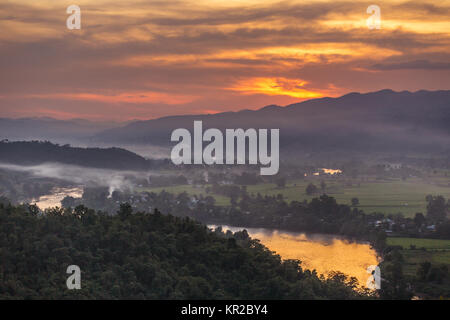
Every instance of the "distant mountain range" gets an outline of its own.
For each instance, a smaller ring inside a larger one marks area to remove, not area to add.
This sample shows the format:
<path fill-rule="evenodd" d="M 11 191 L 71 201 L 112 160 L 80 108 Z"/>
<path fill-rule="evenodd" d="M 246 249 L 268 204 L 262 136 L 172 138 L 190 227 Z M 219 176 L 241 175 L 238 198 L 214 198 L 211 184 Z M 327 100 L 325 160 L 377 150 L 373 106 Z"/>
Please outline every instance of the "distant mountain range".
<path fill-rule="evenodd" d="M 194 120 L 202 120 L 204 128 L 217 128 L 222 129 L 231 128 L 280 128 L 281 150 L 337 151 L 381 151 L 414 152 L 418 151 L 439 152 L 450 150 L 450 90 L 440 91 L 395 92 L 390 89 L 371 93 L 352 93 L 336 98 L 323 98 L 310 100 L 282 107 L 274 105 L 267 106 L 258 110 L 244 110 L 237 112 L 227 112 L 210 115 L 187 115 L 173 116 L 144 121 L 134 121 L 122 126 L 115 124 L 94 125 L 90 122 L 77 121 L 39 120 L 20 120 L 0 119 L 0 137 L 13 139 L 17 136 L 24 135 L 38 139 L 77 138 L 95 145 L 154 145 L 167 147 L 173 144 L 170 140 L 171 132 L 177 128 L 186 128 L 192 130 Z"/>
<path fill-rule="evenodd" d="M 95 134 L 105 130 L 124 125 L 123 123 L 109 122 L 96 122 L 83 119 L 60 120 L 44 117 L 39 118 L 22 118 L 16 119 L 4 118 L 0 118 L 0 139 L 21 140 L 45 140 L 72 141 L 80 139 L 85 139 Z"/>
<path fill-rule="evenodd" d="M 282 148 L 294 150 L 346 150 L 363 151 L 367 150 L 388 151 L 448 150 L 450 146 L 450 91 L 441 91 L 395 92 L 390 89 L 364 94 L 352 93 L 336 98 L 325 98 L 315 99 L 283 107 L 271 105 L 258 110 L 244 110 L 237 112 L 228 112 L 210 115 L 194 115 L 165 117 L 153 120 L 133 122 L 123 127 L 115 128 L 98 133 L 92 137 L 92 141 L 99 142 L 165 145 L 169 144 L 171 132 L 177 128 L 192 129 L 194 120 L 202 120 L 204 128 L 279 128 Z"/>

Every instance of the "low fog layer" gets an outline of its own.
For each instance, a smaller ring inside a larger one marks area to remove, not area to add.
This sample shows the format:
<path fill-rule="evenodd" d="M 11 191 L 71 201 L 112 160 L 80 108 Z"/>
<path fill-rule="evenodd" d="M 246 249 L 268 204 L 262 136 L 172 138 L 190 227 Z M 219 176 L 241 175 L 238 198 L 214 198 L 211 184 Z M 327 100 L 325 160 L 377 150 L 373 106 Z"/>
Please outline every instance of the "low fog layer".
<path fill-rule="evenodd" d="M 1 163 L 0 164 L 0 169 L 3 169 L 13 171 L 25 172 L 35 177 L 42 178 L 51 178 L 58 179 L 84 186 L 97 186 L 108 187 L 111 195 L 114 190 L 123 191 L 133 189 L 134 185 L 130 179 L 143 179 L 155 173 L 148 171 L 143 172 L 131 171 L 122 171 L 102 169 L 82 167 L 57 163 L 48 163 L 31 166 L 23 166 Z"/>

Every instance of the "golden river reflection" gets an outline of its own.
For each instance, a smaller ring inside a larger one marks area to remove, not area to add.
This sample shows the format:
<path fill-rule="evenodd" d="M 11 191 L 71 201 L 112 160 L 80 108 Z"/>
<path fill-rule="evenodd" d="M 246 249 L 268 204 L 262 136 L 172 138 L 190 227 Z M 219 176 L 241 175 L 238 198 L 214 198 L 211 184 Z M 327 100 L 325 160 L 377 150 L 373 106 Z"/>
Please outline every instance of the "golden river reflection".
<path fill-rule="evenodd" d="M 81 197 L 83 193 L 83 189 L 78 187 L 74 188 L 55 188 L 51 194 L 42 196 L 38 199 L 31 202 L 35 204 L 42 210 L 55 207 L 61 207 L 61 202 L 66 196 L 70 196 L 76 198 Z"/>
<path fill-rule="evenodd" d="M 291 232 L 263 229 L 245 228 L 251 237 L 258 239 L 267 247 L 278 254 L 284 259 L 294 259 L 301 260 L 303 269 L 315 269 L 317 273 L 326 275 L 333 271 L 339 271 L 348 275 L 356 277 L 360 285 L 365 285 L 369 275 L 366 270 L 371 265 L 375 265 L 379 264 L 376 252 L 371 248 L 369 244 L 363 243 L 350 242 L 344 239 L 329 235 L 296 233 Z M 244 228 L 227 227 L 223 226 L 224 231 L 229 230 L 235 232 Z"/>

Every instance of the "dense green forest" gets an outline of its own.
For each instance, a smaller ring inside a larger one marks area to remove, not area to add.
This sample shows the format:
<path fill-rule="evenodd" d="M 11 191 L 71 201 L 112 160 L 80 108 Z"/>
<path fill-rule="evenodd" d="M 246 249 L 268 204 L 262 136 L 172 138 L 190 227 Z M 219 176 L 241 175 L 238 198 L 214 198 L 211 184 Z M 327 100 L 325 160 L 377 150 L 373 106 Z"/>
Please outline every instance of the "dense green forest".
<path fill-rule="evenodd" d="M 35 206 L 22 206 L 16 207 L 3 203 L 0 208 L 0 299 L 230 299 L 350 299 L 371 297 L 368 293 L 355 290 L 355 280 L 339 273 L 332 274 L 326 279 L 300 267 L 299 261 L 283 261 L 256 240 L 250 239 L 245 231 L 232 234 L 213 231 L 189 218 L 184 218 L 161 214 L 156 209 L 154 213 L 133 212 L 130 205 L 124 203 L 116 216 L 80 206 L 74 209 L 59 209 L 47 210 L 43 215 Z M 78 265 L 81 269 L 81 290 L 67 290 L 66 285 L 66 268 L 70 265 Z"/>

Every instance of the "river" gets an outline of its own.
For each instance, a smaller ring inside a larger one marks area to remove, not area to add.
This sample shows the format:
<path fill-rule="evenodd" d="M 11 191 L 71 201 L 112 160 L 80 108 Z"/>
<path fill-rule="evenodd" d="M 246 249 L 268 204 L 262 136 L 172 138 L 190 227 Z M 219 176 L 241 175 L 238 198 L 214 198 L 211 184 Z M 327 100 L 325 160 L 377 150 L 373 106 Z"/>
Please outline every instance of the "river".
<path fill-rule="evenodd" d="M 31 203 L 35 204 L 42 210 L 54 207 L 61 207 L 61 201 L 67 196 L 71 196 L 75 198 L 81 197 L 83 193 L 83 189 L 79 187 L 73 188 L 57 188 L 53 189 L 51 193 L 47 195 L 42 196 L 37 199 L 32 201 Z"/>
<path fill-rule="evenodd" d="M 295 259 L 300 260 L 304 269 L 316 270 L 318 274 L 322 274 L 326 275 L 333 271 L 339 271 L 350 276 L 356 277 L 360 285 L 365 285 L 369 275 L 366 270 L 370 265 L 378 265 L 379 260 L 375 250 L 371 248 L 369 244 L 360 242 L 352 242 L 338 236 L 319 234 L 311 234 L 291 232 L 258 228 L 249 228 L 222 226 L 223 231 L 229 230 L 234 232 L 246 229 L 251 237 L 259 240 L 267 247 L 271 250 L 280 255 L 282 259 Z M 61 207 L 61 200 L 68 195 L 77 198 L 82 196 L 83 188 L 75 187 L 77 188 L 55 188 L 51 194 L 39 197 L 35 203 L 42 210 L 53 207 Z M 214 228 L 217 226 L 211 225 L 210 228 Z"/>
<path fill-rule="evenodd" d="M 301 260 L 303 269 L 315 269 L 317 273 L 326 275 L 333 271 L 339 271 L 347 275 L 356 277 L 361 286 L 365 286 L 367 280 L 369 275 L 366 270 L 371 265 L 378 265 L 379 261 L 376 251 L 371 248 L 369 244 L 360 242 L 352 242 L 338 236 L 318 234 L 310 234 L 255 228 L 245 228 L 252 238 L 259 239 L 266 247 L 280 255 L 282 259 L 296 259 Z M 245 229 L 240 227 L 236 227 L 222 226 L 224 231 L 229 230 L 233 232 L 239 231 Z M 213 228 L 216 226 L 209 226 Z"/>

